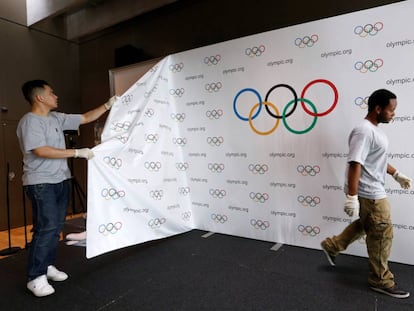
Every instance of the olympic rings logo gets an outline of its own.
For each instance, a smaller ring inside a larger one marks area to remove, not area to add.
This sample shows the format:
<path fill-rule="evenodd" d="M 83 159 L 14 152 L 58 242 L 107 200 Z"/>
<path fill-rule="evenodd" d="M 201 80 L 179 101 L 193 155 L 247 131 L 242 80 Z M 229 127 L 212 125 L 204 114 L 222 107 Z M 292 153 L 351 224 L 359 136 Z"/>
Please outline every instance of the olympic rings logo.
<path fill-rule="evenodd" d="M 219 55 L 214 55 L 216 56 L 212 56 L 206 57 L 204 59 L 204 63 L 208 65 L 208 66 L 212 65 L 216 65 L 220 62 L 221 58 L 221 56 Z"/>
<path fill-rule="evenodd" d="M 148 170 L 154 172 L 158 172 L 161 168 L 161 163 L 159 162 L 150 162 L 146 161 L 144 164 L 144 167 Z"/>
<path fill-rule="evenodd" d="M 181 89 L 170 89 L 169 94 L 170 92 L 170 95 L 177 97 L 182 97 L 185 91 L 184 88 L 179 88 Z"/>
<path fill-rule="evenodd" d="M 169 66 L 169 70 L 173 72 L 174 73 L 179 72 L 184 68 L 184 64 L 181 62 L 182 63 L 172 64 Z"/>
<path fill-rule="evenodd" d="M 181 195 L 185 196 L 189 194 L 190 192 L 190 187 L 179 187 L 178 189 L 178 193 Z"/>
<path fill-rule="evenodd" d="M 224 141 L 223 137 L 219 136 L 221 137 L 207 137 L 207 143 L 210 145 L 214 147 L 215 146 L 220 146 Z"/>
<path fill-rule="evenodd" d="M 267 193 L 263 193 L 257 192 L 259 193 L 250 192 L 249 197 L 255 202 L 260 203 L 264 203 L 270 198 L 268 194 Z"/>
<path fill-rule="evenodd" d="M 222 83 L 220 82 L 212 82 L 214 83 L 209 83 L 205 85 L 205 90 L 211 93 L 212 92 L 217 92 L 221 89 L 222 85 Z"/>
<path fill-rule="evenodd" d="M 251 129 L 258 135 L 268 135 L 276 131 L 281 118 L 284 125 L 291 133 L 298 134 L 304 134 L 310 131 L 315 125 L 318 117 L 326 116 L 334 110 L 338 102 L 338 92 L 336 86 L 328 80 L 322 79 L 317 79 L 310 82 L 303 88 L 299 99 L 296 92 L 290 85 L 284 84 L 278 84 L 270 88 L 265 97 L 264 101 L 257 90 L 250 88 L 246 88 L 239 91 L 234 98 L 233 103 L 233 108 L 234 112 L 239 119 L 243 121 L 248 121 Z M 334 94 L 334 99 L 330 107 L 325 111 L 318 113 L 314 104 L 310 100 L 305 98 L 306 91 L 313 85 L 319 83 L 327 84 L 332 90 Z M 296 109 L 298 101 L 300 102 L 303 110 L 309 115 L 313 117 L 313 122 L 309 127 L 303 130 L 296 130 L 291 128 L 286 121 L 289 116 L 291 116 Z M 293 99 L 286 104 L 281 115 L 280 115 L 277 106 L 269 101 L 269 97 L 273 90 L 279 88 L 286 88 L 293 94 Z M 256 95 L 258 101 L 250 110 L 248 117 L 245 117 L 240 114 L 237 109 L 237 100 L 244 92 L 250 92 Z M 269 131 L 260 131 L 255 128 L 252 121 L 259 115 L 263 106 L 264 105 L 268 114 L 272 117 L 276 119 L 275 125 Z M 305 104 L 306 103 L 311 107 L 313 111 L 310 111 Z M 292 106 L 292 107 L 288 113 L 288 109 Z M 274 114 L 269 107 L 275 112 Z"/>
<path fill-rule="evenodd" d="M 145 112 L 145 116 L 149 117 L 150 118 L 155 114 L 154 110 L 152 108 L 148 108 Z"/>
<path fill-rule="evenodd" d="M 304 235 L 305 236 L 309 236 L 313 237 L 319 234 L 321 230 L 320 229 L 319 227 L 315 226 L 314 227 L 307 225 L 308 226 L 300 225 L 298 227 L 298 231 Z"/>
<path fill-rule="evenodd" d="M 356 106 L 358 106 L 362 109 L 367 109 L 368 107 L 368 101 L 369 97 L 368 96 L 364 98 L 360 97 L 357 97 L 354 102 Z"/>
<path fill-rule="evenodd" d="M 221 223 L 221 224 L 225 223 L 228 219 L 227 215 L 213 214 L 211 214 L 211 219 L 215 221 L 217 223 Z"/>
<path fill-rule="evenodd" d="M 320 204 L 321 201 L 319 197 L 315 196 L 315 197 L 299 195 L 297 198 L 298 202 L 302 204 L 302 206 L 306 207 L 309 206 L 314 207 L 319 204 Z"/>
<path fill-rule="evenodd" d="M 163 190 L 151 190 L 149 194 L 151 195 L 149 196 L 155 200 L 161 200 L 163 196 Z"/>
<path fill-rule="evenodd" d="M 185 120 L 186 114 L 184 113 L 171 113 L 170 115 L 171 119 L 175 121 L 182 122 Z"/>
<path fill-rule="evenodd" d="M 114 168 L 118 169 L 122 167 L 122 160 L 118 158 L 118 159 L 114 157 L 105 156 L 103 160 L 104 160 L 105 163 L 113 168 Z"/>
<path fill-rule="evenodd" d="M 226 191 L 223 189 L 209 189 L 209 193 L 213 198 L 217 198 L 221 199 L 225 197 L 226 195 Z"/>
<path fill-rule="evenodd" d="M 261 45 L 258 47 L 255 46 L 251 48 L 246 48 L 245 51 L 245 55 L 249 56 L 250 57 L 254 57 L 254 56 L 258 57 L 262 55 L 263 54 L 265 50 L 265 46 L 263 45 Z"/>
<path fill-rule="evenodd" d="M 98 228 L 98 232 L 104 235 L 105 236 L 109 235 L 110 233 L 113 234 L 117 233 L 122 227 L 122 223 L 120 222 L 114 222 L 116 223 L 101 224 Z"/>
<path fill-rule="evenodd" d="M 208 168 L 211 172 L 216 173 L 221 173 L 224 169 L 225 168 L 224 164 L 220 163 L 208 163 Z"/>
<path fill-rule="evenodd" d="M 157 218 L 149 220 L 148 225 L 151 229 L 155 229 L 160 227 L 160 226 L 166 222 L 166 219 L 164 218 Z"/>
<path fill-rule="evenodd" d="M 218 119 L 223 115 L 223 111 L 220 109 L 217 110 L 213 109 L 215 110 L 210 110 L 206 111 L 206 115 L 210 120 L 214 119 Z"/>
<path fill-rule="evenodd" d="M 186 162 L 177 162 L 176 165 L 176 169 L 179 171 L 185 171 L 189 168 L 189 164 Z"/>
<path fill-rule="evenodd" d="M 112 128 L 110 128 L 116 132 L 127 131 L 130 129 L 131 125 L 132 124 L 128 121 L 126 121 L 122 123 L 120 122 L 112 122 Z"/>
<path fill-rule="evenodd" d="M 145 134 L 144 139 L 147 143 L 155 143 L 157 142 L 159 137 L 158 138 L 158 134 Z"/>
<path fill-rule="evenodd" d="M 122 144 L 126 144 L 128 141 L 129 137 L 128 135 L 122 136 L 120 135 L 115 138 L 118 139 Z"/>
<path fill-rule="evenodd" d="M 354 32 L 355 34 L 360 36 L 361 37 L 366 37 L 369 35 L 373 36 L 383 29 L 383 25 L 384 26 L 382 22 L 377 22 L 373 25 L 371 24 L 367 24 L 363 26 L 359 25 L 354 28 Z"/>
<path fill-rule="evenodd" d="M 298 172 L 304 176 L 316 176 L 320 171 L 320 167 L 316 165 L 315 166 L 307 165 L 298 165 L 297 168 L 297 172 Z"/>
<path fill-rule="evenodd" d="M 187 142 L 186 138 L 182 138 L 178 137 L 180 138 L 173 138 L 173 144 L 183 147 L 181 146 L 185 146 Z"/>
<path fill-rule="evenodd" d="M 301 48 L 308 47 L 312 47 L 318 40 L 318 35 L 314 34 L 310 36 L 305 36 L 302 38 L 296 38 L 295 41 L 295 45 Z"/>
<path fill-rule="evenodd" d="M 265 174 L 268 170 L 268 165 L 264 164 L 249 164 L 248 168 L 250 172 L 252 172 L 254 174 Z"/>
<path fill-rule="evenodd" d="M 186 211 L 181 214 L 183 220 L 185 221 L 189 221 L 191 217 L 191 211 Z"/>
<path fill-rule="evenodd" d="M 121 103 L 128 104 L 132 102 L 133 98 L 133 94 L 128 94 L 130 95 L 125 95 L 121 97 Z"/>
<path fill-rule="evenodd" d="M 267 230 L 266 229 L 270 227 L 270 225 L 269 221 L 264 221 L 257 219 L 259 220 L 254 219 L 252 219 L 251 218 L 250 223 L 255 229 Z"/>
<path fill-rule="evenodd" d="M 365 73 L 369 71 L 374 72 L 375 72 L 380 68 L 382 67 L 384 62 L 383 61 L 382 59 L 375 59 L 374 61 L 370 60 L 367 60 L 363 62 L 359 61 L 354 64 L 354 68 L 358 71 L 362 73 Z"/>
<path fill-rule="evenodd" d="M 101 196 L 105 198 L 107 200 L 111 199 L 116 200 L 125 196 L 125 191 L 121 190 L 117 190 L 113 188 L 108 188 L 110 189 L 104 188 L 101 192 Z"/>

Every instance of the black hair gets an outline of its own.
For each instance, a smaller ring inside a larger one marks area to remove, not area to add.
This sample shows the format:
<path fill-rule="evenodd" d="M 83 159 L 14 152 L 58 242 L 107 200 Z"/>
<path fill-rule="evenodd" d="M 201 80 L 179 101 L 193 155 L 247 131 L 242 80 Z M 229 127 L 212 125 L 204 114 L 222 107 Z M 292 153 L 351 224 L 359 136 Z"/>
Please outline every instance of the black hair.
<path fill-rule="evenodd" d="M 370 112 L 374 110 L 376 106 L 380 106 L 381 108 L 385 108 L 390 102 L 391 99 L 395 99 L 397 98 L 395 94 L 388 90 L 384 89 L 381 89 L 374 91 L 370 96 L 368 100 L 368 112 Z"/>
<path fill-rule="evenodd" d="M 24 98 L 30 103 L 28 104 L 32 104 L 34 100 L 34 97 L 39 89 L 44 89 L 45 85 L 49 85 L 46 81 L 42 80 L 32 80 L 25 82 L 22 86 L 22 92 L 24 96 Z"/>

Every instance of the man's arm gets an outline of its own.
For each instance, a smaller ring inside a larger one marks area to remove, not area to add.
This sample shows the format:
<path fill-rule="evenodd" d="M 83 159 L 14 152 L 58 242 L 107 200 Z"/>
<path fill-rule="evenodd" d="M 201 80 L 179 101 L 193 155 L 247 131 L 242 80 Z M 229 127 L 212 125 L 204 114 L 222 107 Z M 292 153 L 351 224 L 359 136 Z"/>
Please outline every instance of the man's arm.
<path fill-rule="evenodd" d="M 73 157 L 78 158 L 84 158 L 88 160 L 94 157 L 94 154 L 91 149 L 87 148 L 77 149 L 63 149 L 55 148 L 47 146 L 43 146 L 32 150 L 33 153 L 37 156 L 42 158 L 55 159 L 69 158 Z"/>
<path fill-rule="evenodd" d="M 81 115 L 81 124 L 86 124 L 95 121 L 107 111 L 109 111 L 115 102 L 118 98 L 119 97 L 115 95 L 108 100 L 108 102 L 104 103 L 104 104 Z"/>
<path fill-rule="evenodd" d="M 105 106 L 104 104 L 100 106 L 85 113 L 81 115 L 81 124 L 86 124 L 92 122 L 96 120 L 106 112 L 108 111 Z"/>
<path fill-rule="evenodd" d="M 361 164 L 357 162 L 351 162 L 349 163 L 348 176 L 348 195 L 357 195 L 358 193 L 358 188 L 359 180 L 361 173 Z"/>
<path fill-rule="evenodd" d="M 43 146 L 32 150 L 33 153 L 37 156 L 42 158 L 57 159 L 75 157 L 75 149 L 60 149 L 47 146 Z"/>

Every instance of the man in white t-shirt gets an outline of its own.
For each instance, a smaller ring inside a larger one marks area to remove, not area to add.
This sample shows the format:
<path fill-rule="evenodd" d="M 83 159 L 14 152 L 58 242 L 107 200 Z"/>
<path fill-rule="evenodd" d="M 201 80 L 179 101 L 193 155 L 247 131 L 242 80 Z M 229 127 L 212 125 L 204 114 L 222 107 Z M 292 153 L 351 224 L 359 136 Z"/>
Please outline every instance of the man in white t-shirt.
<path fill-rule="evenodd" d="M 403 189 L 411 188 L 411 179 L 399 172 L 387 162 L 387 156 L 388 140 L 385 134 L 379 127 L 379 123 L 389 123 L 394 116 L 397 105 L 396 95 L 386 89 L 380 89 L 372 93 L 368 101 L 368 112 L 362 123 L 354 128 L 349 137 L 349 152 L 347 163 L 344 191 L 346 195 L 344 210 L 350 217 L 359 215 L 359 218 L 346 227 L 343 232 L 336 236 L 326 238 L 321 244 L 322 249 L 331 265 L 335 266 L 335 257 L 353 242 L 366 234 L 366 240 L 369 262 L 369 269 L 368 284 L 372 290 L 397 298 L 408 298 L 410 293 L 398 288 L 394 281 L 394 277 L 389 269 L 388 264 L 393 238 L 393 227 L 390 215 L 390 207 L 385 190 L 385 178 L 387 173 L 393 176 Z"/>

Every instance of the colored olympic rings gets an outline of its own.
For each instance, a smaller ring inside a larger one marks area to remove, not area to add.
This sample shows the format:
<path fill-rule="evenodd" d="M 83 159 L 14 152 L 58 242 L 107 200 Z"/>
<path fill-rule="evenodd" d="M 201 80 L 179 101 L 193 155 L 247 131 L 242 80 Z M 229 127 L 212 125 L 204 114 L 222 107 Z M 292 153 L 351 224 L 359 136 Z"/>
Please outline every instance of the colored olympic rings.
<path fill-rule="evenodd" d="M 315 115 L 313 120 L 310 126 L 307 128 L 301 131 L 292 129 L 293 128 L 289 127 L 286 121 L 285 111 L 289 108 L 289 106 L 293 104 L 295 100 L 291 100 L 285 107 L 282 115 L 283 117 L 282 121 L 286 128 L 291 132 L 297 134 L 303 134 L 309 132 L 315 125 L 317 120 L 317 116 Z M 317 113 L 316 108 L 312 102 L 307 99 L 303 98 L 298 99 L 302 102 L 303 101 L 310 105 L 311 105 L 312 108 L 315 114 Z"/>
<path fill-rule="evenodd" d="M 253 120 L 252 116 L 253 112 L 260 104 L 261 103 L 256 103 L 250 111 L 248 120 L 249 124 L 254 132 L 260 135 L 268 135 L 275 131 L 277 128 L 279 124 L 280 120 L 278 118 L 274 126 L 270 130 L 266 132 L 262 132 L 256 129 L 253 124 L 252 120 Z M 277 108 L 274 104 L 265 101 L 263 103 L 267 109 L 268 106 L 270 106 L 275 110 L 278 115 L 279 113 L 279 112 Z"/>
<path fill-rule="evenodd" d="M 259 108 L 255 115 L 251 117 L 251 119 L 255 119 L 259 114 L 261 112 L 262 106 L 262 100 L 260 94 L 254 89 L 250 88 L 247 88 L 240 90 L 236 95 L 233 101 L 233 109 L 235 113 L 238 118 L 244 121 L 248 121 L 250 119 L 244 117 L 239 114 L 236 108 L 236 103 L 238 98 L 242 93 L 247 92 L 253 92 L 257 97 L 259 101 Z"/>
<path fill-rule="evenodd" d="M 268 135 L 274 132 L 277 128 L 279 124 L 279 120 L 282 119 L 284 126 L 291 132 L 295 134 L 304 134 L 312 130 L 316 123 L 318 117 L 324 116 L 332 112 L 335 108 L 338 102 L 338 93 L 337 89 L 333 83 L 324 79 L 317 79 L 310 82 L 303 88 L 300 99 L 297 94 L 291 86 L 286 84 L 278 84 L 269 89 L 263 101 L 259 92 L 252 88 L 245 88 L 239 91 L 234 98 L 233 103 L 233 110 L 237 117 L 243 121 L 248 121 L 251 128 L 254 132 L 260 135 Z M 334 97 L 333 101 L 327 110 L 318 113 L 316 106 L 310 100 L 305 98 L 305 94 L 310 87 L 317 83 L 327 84 L 332 89 Z M 291 116 L 296 109 L 298 101 L 300 102 L 303 109 L 307 114 L 314 117 L 311 125 L 307 128 L 303 130 L 294 130 L 286 122 L 287 117 Z M 287 105 L 285 106 L 281 115 L 280 114 L 278 108 L 274 104 L 269 101 L 269 97 L 272 91 L 281 87 L 287 88 L 293 94 L 293 100 L 289 101 Z M 237 109 L 237 100 L 244 92 L 250 92 L 257 96 L 258 102 L 250 110 L 248 117 L 245 117 L 240 114 Z M 255 128 L 252 121 L 260 114 L 263 104 L 267 112 L 272 117 L 277 119 L 274 126 L 269 131 L 260 131 Z M 306 106 L 309 105 L 311 110 Z M 290 105 L 292 107 L 289 112 Z"/>
<path fill-rule="evenodd" d="M 334 84 L 331 82 L 327 80 L 322 79 L 318 79 L 308 83 L 304 88 L 301 94 L 301 99 L 305 98 L 305 93 L 308 89 L 311 86 L 316 83 L 324 83 L 330 86 L 332 89 L 334 93 L 334 99 L 332 105 L 324 112 L 319 113 L 313 112 L 315 113 L 310 112 L 306 107 L 303 102 L 303 99 L 301 102 L 302 106 L 306 113 L 307 113 L 312 116 L 324 116 L 328 114 L 333 111 L 333 110 L 336 106 L 338 101 L 338 92 Z"/>

